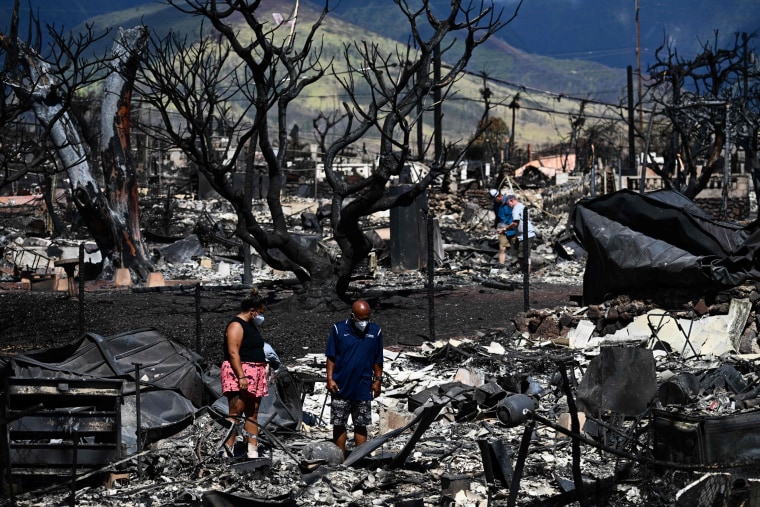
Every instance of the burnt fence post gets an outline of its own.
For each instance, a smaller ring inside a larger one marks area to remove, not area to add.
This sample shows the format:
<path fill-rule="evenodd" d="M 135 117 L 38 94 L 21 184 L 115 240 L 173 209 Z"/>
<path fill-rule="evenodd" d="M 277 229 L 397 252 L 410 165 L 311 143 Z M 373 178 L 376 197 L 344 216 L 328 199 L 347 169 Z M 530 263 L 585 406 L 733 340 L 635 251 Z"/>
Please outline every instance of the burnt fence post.
<path fill-rule="evenodd" d="M 426 228 L 427 236 L 427 259 L 428 281 L 428 309 L 429 331 L 429 339 L 434 342 L 436 338 L 435 325 L 434 283 L 435 267 L 434 230 L 434 219 L 428 208 Z"/>
<path fill-rule="evenodd" d="M 83 335 L 85 331 L 84 316 L 84 308 L 85 304 L 84 297 L 84 252 L 85 254 L 84 241 L 79 244 L 78 258 L 79 272 L 79 280 L 78 291 L 79 295 L 78 300 L 78 324 L 79 334 Z"/>
<path fill-rule="evenodd" d="M 530 308 L 529 295 L 530 291 L 529 287 L 530 265 L 531 267 L 530 254 L 530 248 L 528 234 L 528 229 L 529 211 L 526 206 L 523 210 L 523 217 L 521 217 L 523 229 L 522 237 L 523 239 L 522 243 L 523 253 L 522 262 L 520 263 L 523 273 L 523 281 L 524 311 L 528 312 Z"/>
<path fill-rule="evenodd" d="M 201 346 L 201 287 L 199 282 L 195 287 L 195 310 L 196 324 L 195 333 L 196 341 L 195 348 L 196 352 L 200 354 L 202 353 Z"/>

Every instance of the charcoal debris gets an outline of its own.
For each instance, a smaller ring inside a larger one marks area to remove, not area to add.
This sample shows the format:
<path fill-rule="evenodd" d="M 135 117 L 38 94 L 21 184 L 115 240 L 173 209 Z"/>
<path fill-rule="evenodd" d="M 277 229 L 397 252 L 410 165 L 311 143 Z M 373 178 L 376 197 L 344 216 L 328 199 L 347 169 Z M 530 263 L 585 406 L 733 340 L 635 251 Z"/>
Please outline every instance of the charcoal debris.
<path fill-rule="evenodd" d="M 260 458 L 228 457 L 217 452 L 228 430 L 213 407 L 200 406 L 180 431 L 153 440 L 141 450 L 130 448 L 118 462 L 51 481 L 20 480 L 3 504 L 23 506 L 263 505 L 331 506 L 336 505 L 507 505 L 514 494 L 516 505 L 568 505 L 585 495 L 585 505 L 714 505 L 718 498 L 748 499 L 757 495 L 760 484 L 752 475 L 760 463 L 760 441 L 753 432 L 760 420 L 760 377 L 758 373 L 757 286 L 744 285 L 709 297 L 665 290 L 644 299 L 621 295 L 594 304 L 531 309 L 509 317 L 502 329 L 473 329 L 472 336 L 400 344 L 386 349 L 383 394 L 374 401 L 370 439 L 364 448 L 350 448 L 348 459 L 342 463 L 331 442 L 330 405 L 324 382 L 324 355 L 308 351 L 283 365 L 298 381 L 302 419 L 297 429 L 272 426 L 273 436 L 261 435 Z M 487 200 L 445 198 L 435 204 L 446 256 L 436 268 L 437 283 L 453 286 L 475 284 L 500 290 L 523 290 L 524 277 L 515 264 L 496 266 L 497 243 L 490 229 Z M 173 211 L 175 223 L 184 231 L 170 246 L 156 243 L 156 258 L 165 278 L 237 283 L 244 271 L 229 230 L 234 217 L 215 202 L 179 201 Z M 532 254 L 532 278 L 548 283 L 578 284 L 584 273 L 583 258 L 563 223 L 539 215 L 534 219 L 540 238 Z M 404 305 L 403 291 L 426 288 L 427 276 L 421 271 L 389 271 L 382 239 L 388 217 L 374 216 L 364 226 L 376 232 L 376 265 L 353 284 L 358 291 L 382 294 L 384 305 Z M 40 273 L 34 263 L 53 254 L 75 258 L 76 242 L 25 239 L 20 231 L 2 230 L 6 263 L 21 258 L 26 271 Z M 309 234 L 326 232 L 317 217 L 298 211 L 299 198 L 292 198 L 292 227 Z M 284 279 L 287 275 L 257 264 L 257 281 Z M 14 278 L 14 269 L 5 265 L 2 273 L 5 280 Z M 328 239 L 320 238 L 320 249 L 335 250 Z M 199 211 L 211 224 L 196 228 Z"/>

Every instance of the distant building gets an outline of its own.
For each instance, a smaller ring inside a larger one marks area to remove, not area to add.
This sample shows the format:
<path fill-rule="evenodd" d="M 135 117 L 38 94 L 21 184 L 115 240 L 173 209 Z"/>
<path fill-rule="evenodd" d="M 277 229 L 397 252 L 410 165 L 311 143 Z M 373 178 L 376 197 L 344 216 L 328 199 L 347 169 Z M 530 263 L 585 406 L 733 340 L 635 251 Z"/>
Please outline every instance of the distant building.
<path fill-rule="evenodd" d="M 566 183 L 569 178 L 569 174 L 575 168 L 576 156 L 573 152 L 566 155 L 562 155 L 542 156 L 528 162 L 515 170 L 515 178 L 524 188 L 540 188 L 548 186 L 559 185 Z"/>

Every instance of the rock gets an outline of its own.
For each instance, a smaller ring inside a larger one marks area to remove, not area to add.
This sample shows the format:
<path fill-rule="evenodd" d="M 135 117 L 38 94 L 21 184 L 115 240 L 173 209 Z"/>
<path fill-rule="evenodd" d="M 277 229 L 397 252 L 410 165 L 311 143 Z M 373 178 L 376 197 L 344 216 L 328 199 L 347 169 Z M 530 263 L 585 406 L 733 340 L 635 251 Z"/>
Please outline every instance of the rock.
<path fill-rule="evenodd" d="M 319 461 L 321 460 L 332 466 L 340 465 L 343 461 L 342 451 L 333 442 L 325 441 L 320 442 L 313 442 L 306 445 L 302 451 L 302 455 L 305 460 L 312 461 Z"/>

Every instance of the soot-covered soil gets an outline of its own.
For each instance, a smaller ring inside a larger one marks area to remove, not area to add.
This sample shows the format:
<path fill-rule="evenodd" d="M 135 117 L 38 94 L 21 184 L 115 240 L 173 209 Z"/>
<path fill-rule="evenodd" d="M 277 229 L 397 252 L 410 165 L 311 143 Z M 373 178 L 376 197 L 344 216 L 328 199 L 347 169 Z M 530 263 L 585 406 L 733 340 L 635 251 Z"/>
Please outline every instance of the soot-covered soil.
<path fill-rule="evenodd" d="M 124 289 L 85 292 L 84 303 L 60 293 L 15 291 L 0 291 L 0 354 L 7 356 L 26 351 L 62 345 L 80 337 L 82 331 L 107 336 L 146 327 L 153 327 L 169 338 L 199 351 L 211 362 L 220 362 L 222 332 L 228 320 L 236 314 L 239 302 L 247 292 L 247 288 L 189 288 L 156 292 Z M 476 285 L 437 290 L 433 299 L 435 339 L 474 337 L 480 331 L 513 330 L 512 318 L 525 308 L 523 289 L 503 290 Z M 261 288 L 270 299 L 262 331 L 285 363 L 310 353 L 322 353 L 331 324 L 348 316 L 350 306 L 342 302 L 323 304 L 308 309 L 285 287 Z M 386 346 L 414 346 L 430 339 L 429 297 L 427 291 L 400 291 L 367 297 L 373 309 L 372 318 L 382 326 Z M 582 293 L 582 287 L 573 285 L 554 285 L 537 282 L 531 284 L 529 298 L 530 308 L 550 308 L 571 304 L 571 297 Z"/>

